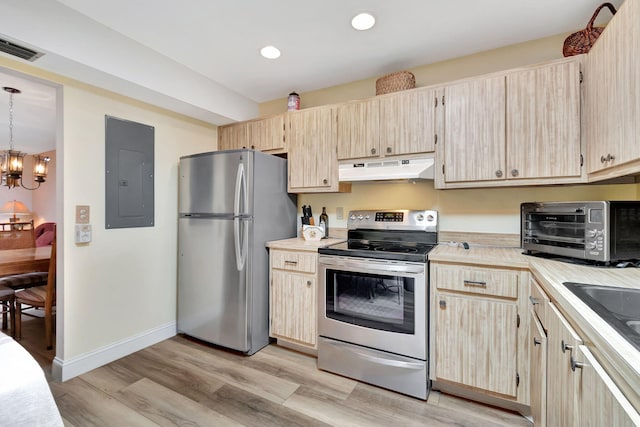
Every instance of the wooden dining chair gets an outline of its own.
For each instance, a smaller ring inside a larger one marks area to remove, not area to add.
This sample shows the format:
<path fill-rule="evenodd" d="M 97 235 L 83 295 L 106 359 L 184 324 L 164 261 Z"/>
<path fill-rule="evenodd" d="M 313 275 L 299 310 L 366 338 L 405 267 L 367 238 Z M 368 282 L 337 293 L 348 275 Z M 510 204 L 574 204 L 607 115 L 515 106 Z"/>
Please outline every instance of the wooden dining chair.
<path fill-rule="evenodd" d="M 19 290 L 15 292 L 15 339 L 20 340 L 22 335 L 22 314 L 27 314 L 23 311 L 31 308 L 44 309 L 45 333 L 47 350 L 53 348 L 54 315 L 53 310 L 56 305 L 56 238 L 54 237 L 51 251 L 51 255 L 48 273 L 41 273 L 46 280 L 42 285 Z M 18 277 L 22 275 L 15 275 L 11 277 Z"/>
<path fill-rule="evenodd" d="M 33 220 L 29 222 L 11 223 L 0 223 L 0 250 L 31 248 L 35 247 L 35 232 Z"/>
<path fill-rule="evenodd" d="M 14 303 L 15 297 L 15 292 L 13 289 L 6 287 L 0 285 L 0 311 L 2 314 L 2 330 L 6 330 L 9 324 L 8 322 L 9 318 L 12 329 L 12 335 L 14 335 L 15 326 L 15 307 Z"/>

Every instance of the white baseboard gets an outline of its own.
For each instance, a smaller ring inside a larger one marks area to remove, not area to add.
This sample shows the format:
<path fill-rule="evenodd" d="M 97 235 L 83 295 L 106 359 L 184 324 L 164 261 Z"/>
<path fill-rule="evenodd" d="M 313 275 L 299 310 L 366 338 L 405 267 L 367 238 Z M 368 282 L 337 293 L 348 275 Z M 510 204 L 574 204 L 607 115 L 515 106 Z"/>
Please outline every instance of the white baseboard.
<path fill-rule="evenodd" d="M 58 357 L 54 358 L 52 366 L 52 377 L 56 380 L 65 381 L 140 350 L 164 340 L 171 338 L 177 334 L 177 324 L 175 321 L 144 332 L 135 336 L 130 337 L 98 349 L 66 360 L 59 359 Z"/>

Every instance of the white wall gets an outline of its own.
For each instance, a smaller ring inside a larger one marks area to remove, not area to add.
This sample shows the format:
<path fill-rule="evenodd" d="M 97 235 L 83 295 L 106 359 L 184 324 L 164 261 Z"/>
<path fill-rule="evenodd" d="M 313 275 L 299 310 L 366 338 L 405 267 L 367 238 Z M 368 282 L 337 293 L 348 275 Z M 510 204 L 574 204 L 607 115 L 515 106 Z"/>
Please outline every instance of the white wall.
<path fill-rule="evenodd" d="M 62 355 L 59 350 L 56 357 L 68 360 L 175 322 L 176 318 L 177 236 L 177 173 L 179 157 L 186 154 L 216 149 L 217 132 L 214 127 L 178 118 L 123 98 L 73 85 L 65 85 L 63 117 L 64 125 L 63 175 L 64 189 L 64 279 L 63 288 L 64 346 Z M 105 114 L 155 127 L 155 227 L 105 230 L 105 166 L 104 144 L 105 130 Z M 76 245 L 73 239 L 75 205 L 90 205 L 93 241 L 87 245 Z"/>
<path fill-rule="evenodd" d="M 45 222 L 56 222 L 56 191 L 57 181 L 56 177 L 57 171 L 56 150 L 47 152 L 40 154 L 50 157 L 46 181 L 40 185 L 38 189 L 31 192 L 32 198 L 32 214 L 35 226 Z M 29 186 L 34 186 L 37 184 L 30 179 Z"/>

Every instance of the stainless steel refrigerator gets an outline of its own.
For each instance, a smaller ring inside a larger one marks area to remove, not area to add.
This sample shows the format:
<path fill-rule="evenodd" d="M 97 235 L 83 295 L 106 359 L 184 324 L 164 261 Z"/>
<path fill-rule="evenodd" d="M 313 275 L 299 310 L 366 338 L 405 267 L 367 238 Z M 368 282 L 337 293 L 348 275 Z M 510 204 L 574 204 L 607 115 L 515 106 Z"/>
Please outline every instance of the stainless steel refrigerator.
<path fill-rule="evenodd" d="M 230 150 L 185 156 L 180 159 L 179 172 L 178 282 L 178 331 L 210 343 L 251 354 L 268 345 L 269 287 L 267 241 L 287 238 L 296 236 L 296 197 L 287 193 L 287 168 L 285 159 L 251 150 Z"/>

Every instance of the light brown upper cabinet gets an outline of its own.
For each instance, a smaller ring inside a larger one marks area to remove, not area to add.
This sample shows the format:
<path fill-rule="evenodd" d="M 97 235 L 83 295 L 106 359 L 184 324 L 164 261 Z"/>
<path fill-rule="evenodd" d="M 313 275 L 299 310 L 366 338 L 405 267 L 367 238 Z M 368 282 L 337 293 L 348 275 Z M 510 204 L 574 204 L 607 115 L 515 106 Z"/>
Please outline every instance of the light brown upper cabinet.
<path fill-rule="evenodd" d="M 284 125 L 285 119 L 285 114 L 280 114 L 274 116 L 248 122 L 247 123 L 248 148 L 252 148 L 257 150 L 264 151 L 285 150 L 285 129 Z"/>
<path fill-rule="evenodd" d="M 222 151 L 223 150 L 238 149 L 246 147 L 247 139 L 247 127 L 245 122 L 242 122 L 218 127 L 218 150 Z"/>
<path fill-rule="evenodd" d="M 367 100 L 351 102 L 337 106 L 337 141 L 338 151 L 337 156 L 338 160 L 372 157 L 378 157 L 380 153 L 379 99 L 375 98 Z"/>
<path fill-rule="evenodd" d="M 436 96 L 433 88 L 402 91 L 365 100 L 346 103 L 337 107 L 338 139 L 338 160 L 378 157 L 430 152 L 434 152 L 435 126 L 435 110 Z"/>
<path fill-rule="evenodd" d="M 588 158 L 587 163 L 590 182 L 632 174 L 640 172 L 640 145 L 637 140 L 640 133 L 640 48 L 640 2 L 636 0 L 627 0 L 621 6 L 609 23 L 587 56 L 585 71 L 585 115 L 584 120 Z"/>
<path fill-rule="evenodd" d="M 504 74 L 489 78 L 478 78 L 444 88 L 444 139 L 441 144 L 444 150 L 444 179 L 445 183 L 470 182 L 476 186 L 479 181 L 503 179 L 505 167 L 505 141 L 506 135 L 505 112 L 505 79 Z"/>
<path fill-rule="evenodd" d="M 222 126 L 218 128 L 218 150 L 239 149 L 248 148 L 262 151 L 277 152 L 285 152 L 285 130 L 284 128 L 285 114 L 275 115 L 275 116 Z"/>
<path fill-rule="evenodd" d="M 332 107 L 320 107 L 287 113 L 288 123 L 286 127 L 286 138 L 288 146 L 288 172 L 289 176 L 288 189 L 290 193 L 329 192 L 350 191 L 350 185 L 338 183 L 336 124 L 336 110 Z"/>
<path fill-rule="evenodd" d="M 581 165 L 583 161 L 580 136 L 580 58 L 576 57 L 550 63 L 468 80 L 444 88 L 444 119 L 440 132 L 444 137 L 437 151 L 441 162 L 436 174 L 436 187 L 443 188 L 477 187 L 513 185 L 536 185 L 548 183 L 579 183 L 585 180 Z"/>
<path fill-rule="evenodd" d="M 431 152 L 435 150 L 434 144 L 435 132 L 435 111 L 436 91 L 430 88 L 398 92 L 380 97 L 380 150 L 384 156 Z"/>
<path fill-rule="evenodd" d="M 506 176 L 510 178 L 533 179 L 538 178 L 581 177 L 580 91 L 580 61 L 575 59 L 558 63 L 535 67 L 506 75 L 507 95 L 507 153 Z"/>

